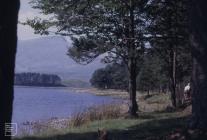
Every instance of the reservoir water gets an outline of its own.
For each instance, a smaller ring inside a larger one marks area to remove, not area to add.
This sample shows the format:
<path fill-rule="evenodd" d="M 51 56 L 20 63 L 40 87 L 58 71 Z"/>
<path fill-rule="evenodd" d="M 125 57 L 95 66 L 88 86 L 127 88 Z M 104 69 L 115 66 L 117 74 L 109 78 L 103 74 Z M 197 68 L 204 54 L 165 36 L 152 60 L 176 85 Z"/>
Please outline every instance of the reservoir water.
<path fill-rule="evenodd" d="M 21 123 L 29 121 L 29 122 L 34 121 L 45 120 L 56 117 L 59 118 L 64 118 L 68 117 L 73 113 L 75 113 L 83 110 L 90 106 L 115 102 L 117 101 L 111 97 L 103 96 L 96 96 L 92 94 L 88 93 L 75 93 L 75 91 L 73 91 L 67 88 L 51 88 L 29 87 L 15 87 L 14 97 L 13 112 L 13 117 L 12 121 L 16 123 Z"/>

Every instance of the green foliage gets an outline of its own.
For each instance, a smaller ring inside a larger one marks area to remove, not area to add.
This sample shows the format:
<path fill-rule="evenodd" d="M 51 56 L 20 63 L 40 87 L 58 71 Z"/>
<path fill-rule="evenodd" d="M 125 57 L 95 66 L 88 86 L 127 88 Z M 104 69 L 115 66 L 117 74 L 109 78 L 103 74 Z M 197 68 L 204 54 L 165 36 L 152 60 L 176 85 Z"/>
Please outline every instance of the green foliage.
<path fill-rule="evenodd" d="M 148 19 L 146 12 L 151 1 L 152 0 L 131 0 L 127 1 L 123 0 L 120 1 L 116 0 L 61 0 L 32 0 L 33 7 L 41 10 L 44 14 L 48 14 L 52 15 L 54 19 L 48 20 L 28 20 L 26 24 L 41 32 L 42 31 L 47 33 L 47 29 L 45 27 L 49 28 L 55 26 L 58 34 L 70 36 L 73 41 L 73 47 L 69 48 L 68 52 L 69 56 L 77 62 L 81 64 L 87 64 L 93 61 L 97 57 L 103 53 L 105 57 L 104 62 L 109 63 L 114 62 L 121 61 L 128 65 L 129 79 L 129 92 L 132 98 L 130 98 L 131 102 L 130 107 L 130 114 L 135 115 L 137 110 L 136 95 L 136 78 L 139 71 L 137 71 L 137 66 L 142 60 L 145 49 L 145 45 L 147 32 L 146 31 Z M 105 81 L 109 80 L 107 76 L 104 80 Z M 41 28 L 41 24 L 43 25 L 42 30 Z"/>
<path fill-rule="evenodd" d="M 107 65 L 105 68 L 99 69 L 94 72 L 90 81 L 93 87 L 100 88 L 105 89 L 103 88 L 112 89 L 127 89 L 128 83 L 127 75 L 127 71 L 123 64 L 109 64 L 111 65 Z"/>
<path fill-rule="evenodd" d="M 114 0 L 32 0 L 33 8 L 40 9 L 43 14 L 50 15 L 50 20 L 35 18 L 24 23 L 29 25 L 35 29 L 36 33 L 43 34 L 48 34 L 51 27 L 54 27 L 58 30 L 54 33 L 66 36 L 70 36 L 73 42 L 73 46 L 69 48 L 68 55 L 78 63 L 83 64 L 87 64 L 91 62 L 97 57 L 101 55 L 104 56 L 104 62 L 109 63 L 122 62 L 127 66 L 129 86 L 130 100 L 131 100 L 129 112 L 133 115 L 135 115 L 137 110 L 136 99 L 136 83 L 137 75 L 141 75 L 137 80 L 142 87 L 138 87 L 143 90 L 152 89 L 161 85 L 159 80 L 158 84 L 153 81 L 158 81 L 155 75 L 159 70 L 156 70 L 153 66 L 142 68 L 145 55 L 147 51 L 146 44 L 150 44 L 154 51 L 164 60 L 162 69 L 168 77 L 169 79 L 172 96 L 173 105 L 176 106 L 176 92 L 177 83 L 182 83 L 187 76 L 188 78 L 191 68 L 189 46 L 189 41 L 188 36 L 189 32 L 187 26 L 188 21 L 187 16 L 187 11 L 186 0 L 173 1 L 167 0 L 120 0 L 122 1 Z M 107 72 L 104 70 L 100 70 L 94 75 L 100 75 L 100 77 L 96 76 L 94 82 L 97 87 L 108 88 L 114 88 L 109 84 L 112 84 L 114 78 L 119 76 L 107 76 Z M 160 75 L 161 79 L 166 82 L 164 76 Z M 98 81 L 99 77 L 103 80 Z M 115 83 L 121 80 L 117 79 Z M 150 63 L 144 65 L 151 65 Z M 138 73 L 142 70 L 141 74 Z"/>
<path fill-rule="evenodd" d="M 112 79 L 112 78 L 105 69 L 101 68 L 103 69 L 99 69 L 94 72 L 90 81 L 92 85 L 93 86 L 99 88 L 105 89 L 106 87 L 106 89 L 110 87 Z"/>
<path fill-rule="evenodd" d="M 176 77 L 176 82 L 182 82 L 189 77 L 192 63 L 191 62 L 191 57 L 189 41 L 188 17 L 188 1 L 184 0 L 178 0 L 174 1 L 166 0 L 153 0 L 151 6 L 150 14 L 153 18 L 152 17 L 153 21 L 152 23 L 148 29 L 152 36 L 153 36 L 150 42 L 153 48 L 153 50 L 160 58 L 164 60 L 163 63 L 164 61 L 163 69 L 167 69 L 165 71 L 168 76 L 168 77 L 172 77 L 173 72 L 173 56 L 175 51 L 176 55 L 175 57 Z"/>
<path fill-rule="evenodd" d="M 163 69 L 165 69 L 166 74 L 169 80 L 169 87 L 171 94 L 172 104 L 175 108 L 177 105 L 177 96 L 183 92 L 183 87 L 181 86 L 190 81 L 189 75 L 191 70 L 191 58 L 189 40 L 188 17 L 188 1 L 184 0 L 172 0 L 174 1 L 166 0 L 153 0 L 151 4 L 151 10 L 149 10 L 150 15 L 152 20 L 152 23 L 148 29 L 151 34 L 152 38 L 150 41 L 150 43 L 154 50 L 164 61 Z"/>
<path fill-rule="evenodd" d="M 48 20 L 36 18 L 27 21 L 26 25 L 27 24 L 34 28 L 37 33 L 44 34 L 44 33 L 48 34 L 50 27 L 56 27 L 57 29 L 56 33 L 67 36 L 71 36 L 73 41 L 73 46 L 68 52 L 69 56 L 79 63 L 87 64 L 94 60 L 98 55 L 105 53 L 110 53 L 106 58 L 106 62 L 120 59 L 124 59 L 127 63 L 129 57 L 134 57 L 137 59 L 143 52 L 143 47 L 144 37 L 146 26 L 145 21 L 146 23 L 147 17 L 145 11 L 147 8 L 150 0 L 138 0 L 124 1 L 110 0 L 106 1 L 102 0 L 91 0 L 87 1 L 83 0 L 39 0 L 32 0 L 31 4 L 33 5 L 33 8 L 40 9 L 43 14 L 49 15 L 53 15 L 51 19 L 52 20 Z M 129 48 L 131 49 L 129 52 Z M 130 46 L 133 45 L 134 47 Z"/>
<path fill-rule="evenodd" d="M 149 52 L 145 55 L 145 60 L 142 68 L 140 73 L 137 78 L 137 86 L 138 90 L 145 91 L 159 90 L 163 90 L 167 88 L 168 80 L 166 76 L 163 72 L 162 66 L 163 62 L 158 56 Z"/>
<path fill-rule="evenodd" d="M 160 57 L 155 54 L 150 53 L 152 52 L 147 52 L 149 53 L 146 53 L 144 58 L 144 62 L 140 70 L 140 72 L 137 78 L 137 90 L 142 91 L 166 90 L 168 86 L 168 78 L 166 74 L 166 69 L 163 69 L 164 62 L 163 61 Z M 104 67 L 106 68 L 99 69 L 95 71 L 91 79 L 91 82 L 92 86 L 99 88 L 106 88 L 104 87 L 115 89 L 127 89 L 128 85 L 128 74 L 126 68 L 123 64 L 111 64 Z"/>

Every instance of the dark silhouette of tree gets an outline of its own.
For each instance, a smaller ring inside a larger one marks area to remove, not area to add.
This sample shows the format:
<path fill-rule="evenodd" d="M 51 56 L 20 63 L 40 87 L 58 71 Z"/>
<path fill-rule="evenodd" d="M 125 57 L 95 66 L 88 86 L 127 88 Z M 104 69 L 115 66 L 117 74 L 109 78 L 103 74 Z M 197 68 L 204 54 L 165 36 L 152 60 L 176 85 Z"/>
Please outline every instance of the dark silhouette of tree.
<path fill-rule="evenodd" d="M 192 116 L 191 127 L 196 128 L 207 129 L 207 62 L 207 11 L 207 1 L 205 0 L 192 0 L 191 6 L 190 9 L 190 17 L 191 37 L 190 37 L 192 48 L 193 62 L 192 83 Z"/>
<path fill-rule="evenodd" d="M 4 127 L 5 123 L 10 123 L 12 118 L 12 114 L 13 96 L 13 91 L 14 75 L 15 57 L 17 41 L 17 24 L 19 5 L 19 0 L 8 0 L 4 1 L 1 1 L 0 8 L 0 139 L 3 140 L 9 140 L 12 138 L 8 136 L 5 136 L 5 131 Z"/>
<path fill-rule="evenodd" d="M 50 87 L 55 86 L 53 87 L 58 86 L 63 86 L 61 82 L 61 78 L 57 75 L 51 74 L 47 74 L 33 73 L 27 72 L 29 73 L 19 73 L 15 74 L 15 85 L 32 86 L 39 86 Z"/>

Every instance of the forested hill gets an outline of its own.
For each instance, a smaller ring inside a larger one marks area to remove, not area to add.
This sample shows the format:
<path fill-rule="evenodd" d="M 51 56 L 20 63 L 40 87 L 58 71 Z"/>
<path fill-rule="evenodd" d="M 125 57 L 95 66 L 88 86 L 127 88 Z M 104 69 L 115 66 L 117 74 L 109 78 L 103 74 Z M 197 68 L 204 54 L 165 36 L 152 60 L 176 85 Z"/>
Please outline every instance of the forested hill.
<path fill-rule="evenodd" d="M 19 74 L 15 74 L 15 85 L 28 86 L 38 86 L 51 87 L 64 86 L 60 83 L 62 83 L 61 78 L 59 76 L 52 74 L 48 74 L 32 73 L 17 73 Z"/>

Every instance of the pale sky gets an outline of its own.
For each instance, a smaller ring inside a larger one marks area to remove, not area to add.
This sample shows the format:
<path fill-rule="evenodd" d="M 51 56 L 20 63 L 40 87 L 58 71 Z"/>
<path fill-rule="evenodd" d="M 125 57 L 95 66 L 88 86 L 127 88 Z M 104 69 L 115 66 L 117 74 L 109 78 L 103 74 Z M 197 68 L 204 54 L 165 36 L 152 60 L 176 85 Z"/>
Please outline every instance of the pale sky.
<path fill-rule="evenodd" d="M 39 13 L 39 11 L 31 8 L 30 4 L 28 2 L 31 0 L 19 0 L 21 1 L 21 5 L 19 13 L 19 20 L 20 22 L 24 21 L 28 18 L 31 18 L 37 16 L 42 16 Z M 40 37 L 42 36 L 35 34 L 34 33 L 34 32 L 32 28 L 28 26 L 23 26 L 25 25 L 18 24 L 18 39 L 21 40 L 26 40 L 35 38 Z"/>

